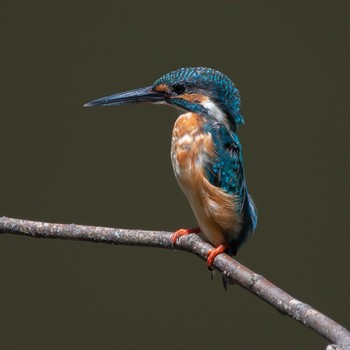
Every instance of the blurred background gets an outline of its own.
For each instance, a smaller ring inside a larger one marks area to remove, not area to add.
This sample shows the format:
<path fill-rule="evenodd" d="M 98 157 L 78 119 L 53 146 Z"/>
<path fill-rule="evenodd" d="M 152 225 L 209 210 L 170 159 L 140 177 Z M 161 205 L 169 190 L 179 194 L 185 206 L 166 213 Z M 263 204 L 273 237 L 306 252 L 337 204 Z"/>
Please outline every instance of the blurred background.
<path fill-rule="evenodd" d="M 172 128 L 177 115 L 176 111 L 165 106 L 142 105 L 114 108 L 83 109 L 84 102 L 115 92 L 149 85 L 166 72 L 185 66 L 206 66 L 216 68 L 231 77 L 241 91 L 243 113 L 247 123 L 238 131 L 243 147 L 248 186 L 260 213 L 257 233 L 239 252 L 237 259 L 299 299 L 311 305 L 349 329 L 350 325 L 349 188 L 349 1 L 284 1 L 178 2 L 56 1 L 5 1 L 0 12 L 1 61 L 1 192 L 0 215 L 42 221 L 170 231 L 196 225 L 193 215 L 173 176 L 169 154 Z M 5 349 L 133 349 L 137 348 L 168 349 L 263 349 L 325 348 L 327 342 L 315 333 L 276 311 L 238 286 L 223 290 L 219 274 L 212 282 L 203 261 L 187 253 L 148 248 L 122 247 L 92 243 L 34 239 L 4 235 L 0 239 L 0 270 L 1 346 Z"/>

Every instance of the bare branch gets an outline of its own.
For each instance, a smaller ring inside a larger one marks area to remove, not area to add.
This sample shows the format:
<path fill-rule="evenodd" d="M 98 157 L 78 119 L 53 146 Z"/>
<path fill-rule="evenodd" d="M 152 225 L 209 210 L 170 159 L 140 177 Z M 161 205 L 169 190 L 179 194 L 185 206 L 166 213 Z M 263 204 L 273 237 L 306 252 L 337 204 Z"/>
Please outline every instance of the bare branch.
<path fill-rule="evenodd" d="M 225 254 L 220 254 L 215 260 L 213 266 L 227 278 L 249 291 L 268 303 L 282 313 L 287 315 L 317 332 L 335 345 L 329 345 L 326 349 L 333 349 L 350 350 L 350 332 L 334 321 L 310 306 L 294 298 L 270 282 L 262 276 L 255 273 Z M 171 241 L 172 232 L 154 231 L 130 230 L 69 224 L 56 224 L 0 217 L 0 233 L 9 233 L 40 238 L 55 238 L 73 240 L 78 240 L 123 245 L 155 247 L 169 249 L 173 249 Z M 212 246 L 201 239 L 198 235 L 193 234 L 181 238 L 176 246 L 177 250 L 183 250 L 195 254 L 205 260 Z"/>

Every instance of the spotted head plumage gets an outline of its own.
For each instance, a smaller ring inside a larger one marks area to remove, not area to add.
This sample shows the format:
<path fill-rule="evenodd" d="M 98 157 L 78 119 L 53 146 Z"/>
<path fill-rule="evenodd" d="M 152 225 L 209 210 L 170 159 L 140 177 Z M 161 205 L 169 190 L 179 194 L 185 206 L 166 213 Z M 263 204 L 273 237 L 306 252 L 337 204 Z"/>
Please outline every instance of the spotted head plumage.
<path fill-rule="evenodd" d="M 232 81 L 224 74 L 214 69 L 202 67 L 191 67 L 187 68 L 181 68 L 166 74 L 155 81 L 152 88 L 156 91 L 161 92 L 167 95 L 166 102 L 180 108 L 193 112 L 197 112 L 209 114 L 216 114 L 220 113 L 226 117 L 233 130 L 244 123 L 243 117 L 240 113 L 240 97 L 238 89 Z M 216 112 L 212 113 L 214 108 Z"/>

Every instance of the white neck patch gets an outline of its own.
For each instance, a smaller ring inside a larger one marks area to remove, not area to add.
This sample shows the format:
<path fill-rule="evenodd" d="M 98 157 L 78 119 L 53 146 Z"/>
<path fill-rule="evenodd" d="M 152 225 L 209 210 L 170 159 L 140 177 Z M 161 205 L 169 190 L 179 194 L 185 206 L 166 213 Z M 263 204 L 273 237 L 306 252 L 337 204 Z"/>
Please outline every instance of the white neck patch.
<path fill-rule="evenodd" d="M 209 112 L 210 115 L 218 121 L 224 124 L 227 124 L 227 118 L 223 111 L 213 102 L 209 100 L 207 100 L 202 104 L 204 108 L 206 108 Z"/>

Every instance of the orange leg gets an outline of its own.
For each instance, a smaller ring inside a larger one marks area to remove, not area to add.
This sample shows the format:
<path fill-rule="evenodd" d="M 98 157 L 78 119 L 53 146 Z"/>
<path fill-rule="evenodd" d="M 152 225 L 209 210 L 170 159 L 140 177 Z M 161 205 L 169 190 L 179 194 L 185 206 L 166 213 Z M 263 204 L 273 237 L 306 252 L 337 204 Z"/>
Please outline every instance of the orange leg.
<path fill-rule="evenodd" d="M 173 244 L 174 245 L 175 245 L 178 239 L 183 236 L 186 235 L 193 233 L 197 233 L 201 232 L 200 228 L 198 227 L 190 229 L 180 229 L 176 231 L 173 235 L 171 239 Z"/>
<path fill-rule="evenodd" d="M 218 255 L 225 252 L 225 251 L 228 247 L 227 243 L 222 245 L 220 245 L 214 249 L 210 250 L 207 259 L 207 265 L 209 269 L 211 269 L 215 258 Z"/>

